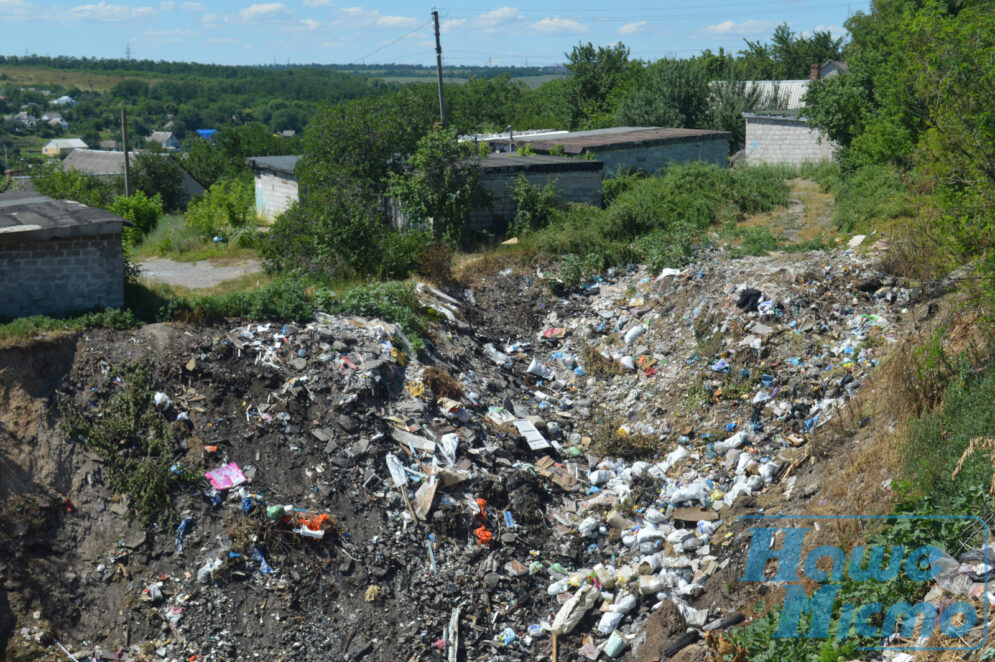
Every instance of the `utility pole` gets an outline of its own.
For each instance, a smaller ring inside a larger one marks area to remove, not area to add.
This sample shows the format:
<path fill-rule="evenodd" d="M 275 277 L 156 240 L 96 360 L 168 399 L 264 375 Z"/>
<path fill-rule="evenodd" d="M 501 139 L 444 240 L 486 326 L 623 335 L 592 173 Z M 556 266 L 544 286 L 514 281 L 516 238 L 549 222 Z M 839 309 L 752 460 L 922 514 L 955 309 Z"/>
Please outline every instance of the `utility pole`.
<path fill-rule="evenodd" d="M 124 156 L 125 196 L 130 196 L 131 192 L 131 183 L 129 157 L 127 133 L 127 128 L 126 109 L 122 107 L 121 112 L 122 145 Z"/>
<path fill-rule="evenodd" d="M 437 59 L 437 74 L 440 114 L 441 121 L 441 125 L 444 129 L 446 125 L 446 118 L 443 86 L 442 65 L 442 51 L 441 47 L 438 11 L 433 9 L 432 13 L 434 25 Z"/>

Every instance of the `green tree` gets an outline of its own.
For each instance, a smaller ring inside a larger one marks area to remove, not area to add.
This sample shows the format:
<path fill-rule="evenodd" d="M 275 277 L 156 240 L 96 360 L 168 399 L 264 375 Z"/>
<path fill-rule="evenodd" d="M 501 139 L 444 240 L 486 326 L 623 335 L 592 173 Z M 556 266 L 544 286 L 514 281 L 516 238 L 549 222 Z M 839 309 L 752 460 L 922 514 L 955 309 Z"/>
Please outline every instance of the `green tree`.
<path fill-rule="evenodd" d="M 84 174 L 74 169 L 63 170 L 61 162 L 56 159 L 35 167 L 32 180 L 36 189 L 42 194 L 51 198 L 73 200 L 94 207 L 105 209 L 109 208 L 116 194 L 123 192 L 123 182 L 120 177 L 110 181 Z"/>
<path fill-rule="evenodd" d="M 616 114 L 616 122 L 620 125 L 704 128 L 709 125 L 710 105 L 710 93 L 708 81 L 704 68 L 698 62 L 687 60 L 663 59 L 650 65 L 640 79 L 640 84 L 632 88 L 622 100 Z"/>
<path fill-rule="evenodd" d="M 484 206 L 489 200 L 482 186 L 478 155 L 471 142 L 459 143 L 454 129 L 441 129 L 429 133 L 420 139 L 403 172 L 391 174 L 387 193 L 399 201 L 403 212 L 415 227 L 431 227 L 436 241 L 459 245 L 468 237 L 466 226 L 470 211 Z"/>
<path fill-rule="evenodd" d="M 182 167 L 198 182 L 205 188 L 209 188 L 226 174 L 229 169 L 229 158 L 223 151 L 207 140 L 196 138 L 189 143 L 183 159 Z"/>
<path fill-rule="evenodd" d="M 136 192 L 141 192 L 149 196 L 159 196 L 164 208 L 171 211 L 181 209 L 185 202 L 185 191 L 183 185 L 183 171 L 177 159 L 170 155 L 152 152 L 141 152 L 134 155 L 131 168 L 132 184 Z"/>
<path fill-rule="evenodd" d="M 629 61 L 630 49 L 620 43 L 608 47 L 600 46 L 596 48 L 590 43 L 576 45 L 570 53 L 565 54 L 568 60 L 565 66 L 568 72 L 566 95 L 571 112 L 571 128 L 592 124 L 601 124 L 607 121 L 613 109 L 612 100 L 617 96 L 619 89 L 630 83 L 636 72 Z"/>
<path fill-rule="evenodd" d="M 231 180 L 223 180 L 215 183 L 202 195 L 192 201 L 186 214 L 187 225 L 207 240 L 219 235 L 231 238 L 233 234 L 246 227 L 250 218 L 253 214 L 254 202 L 254 191 L 252 181 L 242 178 Z"/>
<path fill-rule="evenodd" d="M 132 223 L 132 227 L 125 227 L 123 231 L 123 238 L 126 243 L 137 244 L 154 229 L 163 213 L 163 203 L 161 197 L 157 194 L 150 197 L 140 190 L 130 196 L 119 196 L 114 199 L 108 210 L 124 218 Z"/>
<path fill-rule="evenodd" d="M 515 214 L 509 226 L 509 230 L 514 236 L 540 229 L 549 223 L 554 212 L 564 206 L 555 180 L 540 187 L 532 184 L 521 172 L 516 178 L 511 188 L 512 199 L 515 203 Z"/>

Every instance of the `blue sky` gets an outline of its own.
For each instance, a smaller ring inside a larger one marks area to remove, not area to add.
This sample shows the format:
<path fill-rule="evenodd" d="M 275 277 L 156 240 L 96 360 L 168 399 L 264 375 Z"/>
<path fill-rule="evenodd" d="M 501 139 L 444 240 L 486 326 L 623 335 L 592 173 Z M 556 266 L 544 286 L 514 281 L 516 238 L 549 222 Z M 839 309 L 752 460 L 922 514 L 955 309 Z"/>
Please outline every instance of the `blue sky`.
<path fill-rule="evenodd" d="M 132 57 L 228 64 L 389 62 L 434 65 L 434 47 L 429 6 L 398 0 L 383 0 L 362 5 L 352 4 L 357 0 L 213 1 L 178 0 L 123 2 L 0 0 L 0 53 L 23 54 L 123 57 L 129 45 Z M 624 0 L 619 5 L 593 0 L 551 2 L 536 0 L 528 3 L 463 4 L 439 8 L 444 56 L 446 64 L 542 65 L 563 63 L 563 54 L 579 42 L 610 44 L 621 41 L 631 48 L 633 57 L 652 59 L 691 56 L 706 48 L 739 51 L 746 39 L 767 41 L 778 23 L 787 22 L 798 34 L 827 29 L 844 36 L 842 25 L 851 13 L 868 10 L 869 0 L 757 0 L 749 3 L 730 0 L 682 0 L 674 1 Z"/>

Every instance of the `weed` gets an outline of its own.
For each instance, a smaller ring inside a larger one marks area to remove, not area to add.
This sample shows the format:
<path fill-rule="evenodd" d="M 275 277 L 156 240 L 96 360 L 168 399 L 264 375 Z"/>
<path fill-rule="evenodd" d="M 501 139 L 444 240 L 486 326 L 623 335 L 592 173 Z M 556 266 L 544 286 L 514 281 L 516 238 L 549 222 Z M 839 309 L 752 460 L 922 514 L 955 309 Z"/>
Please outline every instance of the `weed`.
<path fill-rule="evenodd" d="M 418 351 L 425 346 L 417 336 L 426 332 L 427 328 L 425 320 L 420 315 L 422 308 L 412 285 L 396 281 L 388 281 L 358 285 L 346 290 L 341 294 L 322 289 L 316 293 L 315 300 L 320 309 L 332 314 L 347 314 L 381 318 L 386 321 L 399 325 L 402 331 L 409 336 L 413 350 Z"/>
<path fill-rule="evenodd" d="M 656 438 L 649 435 L 619 432 L 624 420 L 616 418 L 608 418 L 601 421 L 596 427 L 592 435 L 591 449 L 595 454 L 623 458 L 631 460 L 638 459 L 649 459 L 656 455 L 659 448 L 659 442 Z"/>
<path fill-rule="evenodd" d="M 62 318 L 56 318 L 39 315 L 15 319 L 0 325 L 0 343 L 9 343 L 34 337 L 42 333 L 63 331 L 67 332 L 81 330 L 87 328 L 103 328 L 124 329 L 136 327 L 139 322 L 135 315 L 129 310 L 123 310 L 108 308 L 103 311 L 86 313 L 79 315 Z"/>
<path fill-rule="evenodd" d="M 172 507 L 173 495 L 193 477 L 185 471 L 173 469 L 177 456 L 174 452 L 171 429 L 165 417 L 153 407 L 154 386 L 151 358 L 120 365 L 108 374 L 106 384 L 89 396 L 96 406 L 80 407 L 67 396 L 62 396 L 63 430 L 71 440 L 80 442 L 104 460 L 110 487 L 128 498 L 129 511 L 145 525 L 176 519 Z"/>
<path fill-rule="evenodd" d="M 431 366 L 425 368 L 424 372 L 423 381 L 430 391 L 434 399 L 447 398 L 457 400 L 463 396 L 462 390 L 458 382 L 446 371 L 436 367 Z"/>
<path fill-rule="evenodd" d="M 605 356 L 595 348 L 588 344 L 582 344 L 580 351 L 581 362 L 585 369 L 586 373 L 602 378 L 606 378 L 620 373 L 620 368 L 613 360 Z"/>

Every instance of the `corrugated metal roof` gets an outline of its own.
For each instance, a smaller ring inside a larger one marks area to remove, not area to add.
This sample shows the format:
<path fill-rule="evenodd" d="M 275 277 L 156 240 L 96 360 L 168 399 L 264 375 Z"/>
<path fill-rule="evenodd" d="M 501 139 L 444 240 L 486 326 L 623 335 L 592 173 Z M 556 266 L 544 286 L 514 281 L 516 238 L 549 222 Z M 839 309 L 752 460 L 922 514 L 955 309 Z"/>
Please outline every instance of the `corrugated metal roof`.
<path fill-rule="evenodd" d="M 55 139 L 46 144 L 45 147 L 52 146 L 62 149 L 85 149 L 88 147 L 85 142 L 78 138 L 71 138 L 67 139 Z"/>
<path fill-rule="evenodd" d="M 800 109 L 804 107 L 803 98 L 807 91 L 810 80 L 789 80 L 773 81 L 769 80 L 755 81 L 745 81 L 747 93 L 757 87 L 763 95 L 772 100 L 776 91 L 779 103 L 768 103 L 768 107 L 777 107 L 789 110 Z"/>

